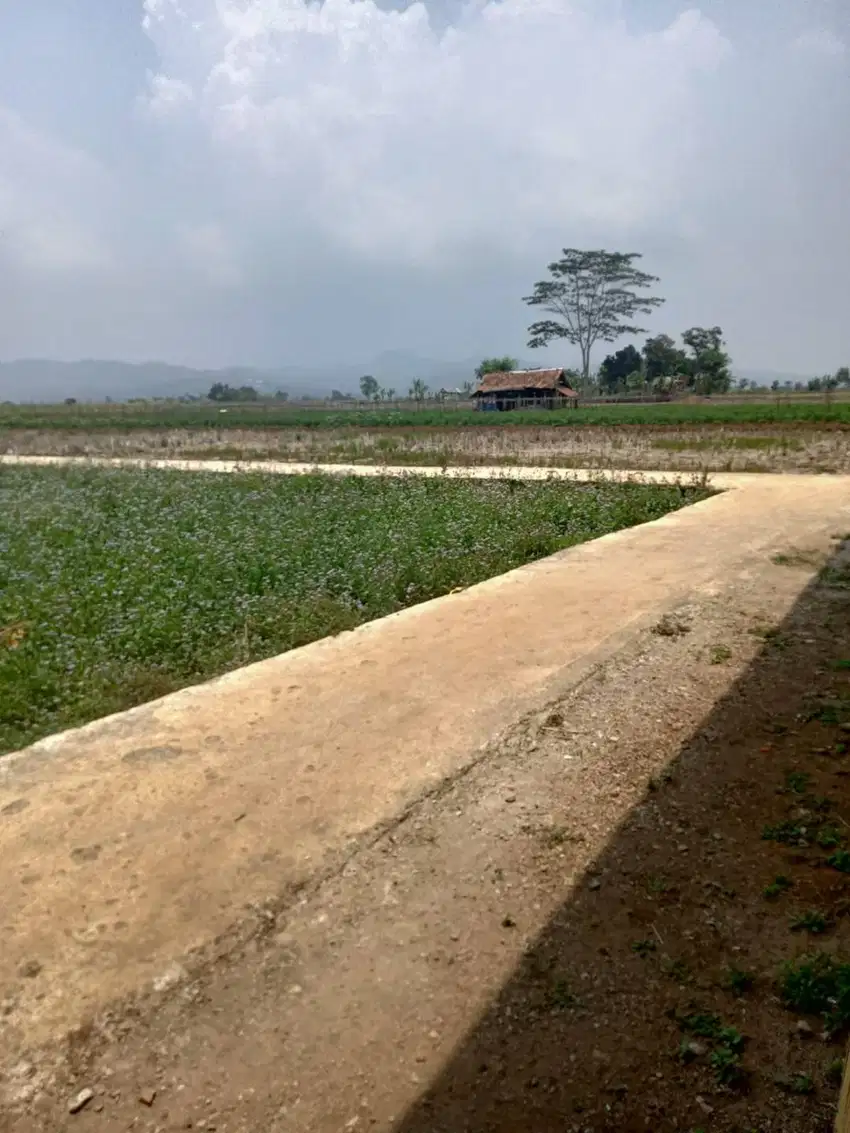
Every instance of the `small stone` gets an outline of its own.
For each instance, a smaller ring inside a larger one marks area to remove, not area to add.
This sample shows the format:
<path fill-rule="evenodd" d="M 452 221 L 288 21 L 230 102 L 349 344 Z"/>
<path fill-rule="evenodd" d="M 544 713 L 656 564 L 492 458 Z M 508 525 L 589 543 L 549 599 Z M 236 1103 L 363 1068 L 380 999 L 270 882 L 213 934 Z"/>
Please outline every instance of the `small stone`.
<path fill-rule="evenodd" d="M 714 1107 L 707 1103 L 702 1096 L 697 1096 L 695 1100 L 697 1104 L 704 1113 L 708 1115 L 714 1112 Z"/>
<path fill-rule="evenodd" d="M 593 891 L 599 890 L 601 886 L 601 882 L 598 877 L 594 877 L 589 880 L 588 884 L 588 888 Z"/>
<path fill-rule="evenodd" d="M 152 1106 L 156 1097 L 156 1090 L 152 1089 L 147 1089 L 140 1092 L 138 1099 L 140 1103 L 148 1107 Z"/>
<path fill-rule="evenodd" d="M 798 1020 L 795 1025 L 795 1031 L 800 1034 L 805 1035 L 810 1035 L 814 1032 L 812 1026 L 805 1020 Z"/>
<path fill-rule="evenodd" d="M 68 1103 L 68 1113 L 75 1114 L 81 1111 L 94 1097 L 94 1091 L 87 1087 L 80 1090 Z"/>
<path fill-rule="evenodd" d="M 513 794 L 505 795 L 505 802 L 509 804 L 516 802 L 517 795 Z"/>
<path fill-rule="evenodd" d="M 695 1058 L 703 1056 L 706 1052 L 707 1048 L 702 1044 L 695 1041 L 692 1041 L 687 1043 L 685 1050 L 689 1055 Z"/>
<path fill-rule="evenodd" d="M 503 928 L 512 928 L 516 927 L 516 922 L 509 914 L 503 917 L 501 924 Z"/>
<path fill-rule="evenodd" d="M 19 975 L 24 978 L 31 979 L 37 977 L 42 970 L 42 966 L 40 962 L 36 960 L 30 960 L 22 964 L 18 971 Z"/>

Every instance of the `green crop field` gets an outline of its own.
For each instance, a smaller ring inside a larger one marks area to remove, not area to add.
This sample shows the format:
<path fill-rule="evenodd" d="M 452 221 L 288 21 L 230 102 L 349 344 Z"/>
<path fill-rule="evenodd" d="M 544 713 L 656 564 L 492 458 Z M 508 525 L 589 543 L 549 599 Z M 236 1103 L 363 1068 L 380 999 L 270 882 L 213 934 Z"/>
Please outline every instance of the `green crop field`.
<path fill-rule="evenodd" d="M 543 426 L 694 425 L 828 425 L 850 429 L 850 401 L 756 401 L 595 405 L 572 410 L 533 410 L 499 413 L 440 407 L 352 409 L 308 408 L 271 402 L 231 404 L 225 409 L 210 403 L 149 403 L 57 406 L 0 404 L 0 430 L 32 429 L 49 430 L 123 430 L 169 428 L 276 428 L 333 429 L 344 427 L 476 426 L 487 428 L 527 425 Z"/>
<path fill-rule="evenodd" d="M 421 478 L 289 477 L 117 469 L 34 468 L 0 467 L 0 753 L 14 750 L 45 735 L 145 701 L 162 694 L 485 579 L 582 541 L 658 517 L 708 493 L 693 488 L 644 485 L 490 482 Z"/>

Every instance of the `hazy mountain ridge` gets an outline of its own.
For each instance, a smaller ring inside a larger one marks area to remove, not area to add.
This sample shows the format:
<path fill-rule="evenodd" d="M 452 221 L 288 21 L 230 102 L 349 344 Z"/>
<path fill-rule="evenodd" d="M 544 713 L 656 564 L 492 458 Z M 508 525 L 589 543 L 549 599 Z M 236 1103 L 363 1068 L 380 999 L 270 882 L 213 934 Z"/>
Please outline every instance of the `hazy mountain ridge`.
<path fill-rule="evenodd" d="M 0 401 L 57 402 L 71 396 L 81 401 L 126 400 L 130 398 L 168 398 L 205 394 L 215 382 L 253 386 L 262 393 L 272 394 L 280 388 L 293 397 L 326 396 L 334 389 L 356 395 L 360 376 L 372 373 L 384 387 L 395 389 L 399 395 L 405 394 L 414 378 L 422 378 L 433 390 L 442 386 L 453 388 L 473 378 L 478 357 L 451 362 L 430 359 L 402 350 L 386 351 L 366 363 L 317 366 L 287 366 L 270 369 L 247 366 L 230 366 L 217 369 L 197 368 L 156 361 L 137 363 L 98 359 L 69 362 L 46 359 L 22 359 L 0 363 Z M 763 370 L 740 370 L 736 376 L 768 385 L 775 379 L 781 383 L 805 380 L 803 375 Z M 543 364 L 521 360 L 523 368 Z"/>

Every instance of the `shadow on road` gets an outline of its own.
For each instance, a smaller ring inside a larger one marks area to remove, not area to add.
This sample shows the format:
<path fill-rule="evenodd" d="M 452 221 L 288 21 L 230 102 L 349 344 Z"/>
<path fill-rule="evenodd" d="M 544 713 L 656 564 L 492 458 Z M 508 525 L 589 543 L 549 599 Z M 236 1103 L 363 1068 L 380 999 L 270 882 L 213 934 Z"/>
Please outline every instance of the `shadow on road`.
<path fill-rule="evenodd" d="M 832 1126 L 844 1036 L 822 1036 L 823 1020 L 782 1003 L 777 977 L 788 959 L 816 951 L 850 955 L 850 878 L 826 862 L 850 837 L 850 573 L 846 545 L 804 592 L 786 621 L 766 631 L 758 657 L 683 747 L 667 774 L 629 815 L 596 863 L 591 880 L 560 908 L 437 1081 L 397 1125 L 397 1133 L 535 1133 L 542 1131 L 629 1130 L 827 1131 Z M 769 825 L 778 841 L 762 836 Z"/>

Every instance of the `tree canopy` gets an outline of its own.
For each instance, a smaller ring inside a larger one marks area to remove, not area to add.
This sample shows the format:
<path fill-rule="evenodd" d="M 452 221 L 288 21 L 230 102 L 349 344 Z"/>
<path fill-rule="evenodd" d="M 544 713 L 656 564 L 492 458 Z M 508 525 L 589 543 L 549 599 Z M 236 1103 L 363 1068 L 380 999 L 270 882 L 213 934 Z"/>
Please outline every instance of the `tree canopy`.
<path fill-rule="evenodd" d="M 486 374 L 493 373 L 509 372 L 518 369 L 519 363 L 514 357 L 506 355 L 500 357 L 484 358 L 475 371 L 475 376 L 480 381 Z"/>
<path fill-rule="evenodd" d="M 591 351 L 597 341 L 612 342 L 623 336 L 643 333 L 644 329 L 635 323 L 637 315 L 650 313 L 665 301 L 661 298 L 640 293 L 658 282 L 657 278 L 639 269 L 635 264 L 641 254 L 592 250 L 564 249 L 562 258 L 547 265 L 551 278 L 535 283 L 532 295 L 523 298 L 530 306 L 537 306 L 555 317 L 533 323 L 529 328 L 529 347 L 535 348 L 548 346 L 554 340 L 563 339 L 580 348 L 582 364 L 582 379 L 589 381 Z"/>
<path fill-rule="evenodd" d="M 630 375 L 642 369 L 642 358 L 640 352 L 630 344 L 620 350 L 607 356 L 600 367 L 598 378 L 600 388 L 608 392 L 612 392 L 626 385 Z"/>
<path fill-rule="evenodd" d="M 233 387 L 226 383 L 217 382 L 212 385 L 207 396 L 210 401 L 235 402 L 256 401 L 260 397 L 257 391 L 253 386 L 244 385 L 240 387 Z"/>
<path fill-rule="evenodd" d="M 673 339 L 668 334 L 660 334 L 646 340 L 643 349 L 643 362 L 645 375 L 648 382 L 652 382 L 659 378 L 673 377 L 686 371 L 686 352 L 677 347 Z"/>
<path fill-rule="evenodd" d="M 359 385 L 362 396 L 367 400 L 374 400 L 379 392 L 379 384 L 376 378 L 371 375 L 365 375 L 360 378 Z"/>
<path fill-rule="evenodd" d="M 691 351 L 691 355 L 686 360 L 690 382 L 698 393 L 707 394 L 727 392 L 731 385 L 730 358 L 724 347 L 722 328 L 718 326 L 708 328 L 694 327 L 682 333 L 682 340 Z"/>

